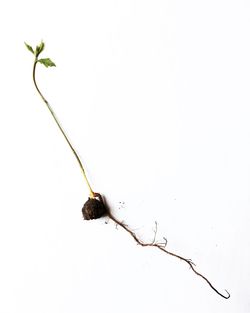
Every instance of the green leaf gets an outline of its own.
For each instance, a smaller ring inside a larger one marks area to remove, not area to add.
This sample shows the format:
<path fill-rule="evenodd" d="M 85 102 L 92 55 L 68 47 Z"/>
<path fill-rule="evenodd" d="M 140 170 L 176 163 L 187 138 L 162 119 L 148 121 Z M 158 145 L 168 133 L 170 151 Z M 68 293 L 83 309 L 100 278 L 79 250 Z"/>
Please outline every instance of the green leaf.
<path fill-rule="evenodd" d="M 34 54 L 34 51 L 32 47 L 25 42 L 24 43 L 25 45 L 30 52 Z"/>
<path fill-rule="evenodd" d="M 36 46 L 35 54 L 37 58 L 44 49 L 45 45 L 43 41 L 41 41 L 40 45 Z"/>
<path fill-rule="evenodd" d="M 44 59 L 39 59 L 38 62 L 39 62 L 45 66 L 46 67 L 51 67 L 56 66 L 54 62 L 49 58 L 42 58 Z"/>

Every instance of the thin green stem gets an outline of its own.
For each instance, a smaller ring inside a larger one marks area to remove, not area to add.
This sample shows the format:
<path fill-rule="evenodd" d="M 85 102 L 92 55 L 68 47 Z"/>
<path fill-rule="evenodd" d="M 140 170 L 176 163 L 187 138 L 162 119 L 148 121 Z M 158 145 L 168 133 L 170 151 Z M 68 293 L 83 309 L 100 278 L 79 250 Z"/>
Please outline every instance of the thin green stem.
<path fill-rule="evenodd" d="M 90 193 L 90 197 L 93 198 L 94 198 L 94 193 L 87 178 L 84 168 L 80 159 L 77 153 L 73 147 L 69 139 L 65 133 L 59 121 L 50 105 L 43 95 L 38 87 L 36 80 L 36 75 L 35 77 L 36 71 L 36 66 L 38 61 L 36 56 L 33 67 L 33 80 L 35 87 L 37 91 L 41 97 L 43 101 L 46 105 L 51 114 L 60 130 L 77 160 L 81 169 L 84 179 L 88 187 Z"/>

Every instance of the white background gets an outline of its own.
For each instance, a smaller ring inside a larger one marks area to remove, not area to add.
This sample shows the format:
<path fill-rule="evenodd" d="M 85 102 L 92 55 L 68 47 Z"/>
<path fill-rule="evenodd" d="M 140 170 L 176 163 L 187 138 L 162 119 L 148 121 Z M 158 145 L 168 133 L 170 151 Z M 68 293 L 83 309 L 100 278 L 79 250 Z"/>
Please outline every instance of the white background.
<path fill-rule="evenodd" d="M 28 1 L 6 0 L 1 2 L 0 18 L 1 38 L 1 102 L 0 125 L 1 154 L 0 175 L 1 192 L 0 205 L 0 312 L 5 313 L 160 312 L 229 312 L 250 313 L 250 216 L 249 212 L 250 162 L 250 4 L 248 0 L 176 1 L 117 0 L 99 1 Z M 165 235 L 168 240 L 168 249 L 192 259 L 203 274 L 223 293 L 226 288 L 232 295 L 228 301 L 220 297 L 184 263 L 157 250 L 139 247 L 128 234 L 106 219 L 83 221 L 80 210 L 88 195 L 77 163 L 32 84 L 32 55 L 23 45 L 24 40 L 35 46 L 42 39 L 47 43 L 43 57 L 50 57 L 58 66 L 49 70 L 40 65 L 37 69 L 37 78 L 41 88 L 53 107 L 81 157 L 94 190 L 105 194 L 115 215 L 123 220 L 145 240 L 152 239 L 154 222 L 159 221 L 158 239 Z"/>

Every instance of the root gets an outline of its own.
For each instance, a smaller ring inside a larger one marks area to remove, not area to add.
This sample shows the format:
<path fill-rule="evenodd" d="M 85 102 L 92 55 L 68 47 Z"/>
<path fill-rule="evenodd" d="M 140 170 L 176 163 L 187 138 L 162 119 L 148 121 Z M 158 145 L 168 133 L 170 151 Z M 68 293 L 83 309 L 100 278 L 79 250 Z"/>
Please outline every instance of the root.
<path fill-rule="evenodd" d="M 187 258 L 185 258 L 166 249 L 167 244 L 167 240 L 164 236 L 163 238 L 164 242 L 156 242 L 157 228 L 157 222 L 155 222 L 154 236 L 152 242 L 150 243 L 146 243 L 142 241 L 142 240 L 138 238 L 134 231 L 131 230 L 123 221 L 119 221 L 110 211 L 109 209 L 104 202 L 104 201 L 100 194 L 95 194 L 95 196 L 99 198 L 99 199 L 107 208 L 107 215 L 116 225 L 116 227 L 119 226 L 129 233 L 132 238 L 134 239 L 137 244 L 143 247 L 153 247 L 158 249 L 169 255 L 170 255 L 183 261 L 188 264 L 191 270 L 198 276 L 205 280 L 210 287 L 211 288 L 220 296 L 226 299 L 230 299 L 230 295 L 228 291 L 226 289 L 225 291 L 228 295 L 224 295 L 218 291 L 206 277 L 197 271 L 194 267 L 196 266 L 192 260 Z"/>
<path fill-rule="evenodd" d="M 194 267 L 195 266 L 194 262 L 190 259 L 185 258 L 179 255 L 169 251 L 166 248 L 167 243 L 167 239 L 163 237 L 164 241 L 165 242 L 156 242 L 157 224 L 157 222 L 155 222 L 156 228 L 155 226 L 153 242 L 149 243 L 146 243 L 140 240 L 135 233 L 131 230 L 130 230 L 128 226 L 114 217 L 110 211 L 108 215 L 110 219 L 114 221 L 116 225 L 118 225 L 130 234 L 136 242 L 138 244 L 143 247 L 153 247 L 158 249 L 162 251 L 167 254 L 177 258 L 187 263 L 195 274 L 199 276 L 208 283 L 208 284 L 217 294 L 226 299 L 230 298 L 230 294 L 226 289 L 225 291 L 228 295 L 224 295 L 218 291 L 206 277 L 197 271 Z"/>

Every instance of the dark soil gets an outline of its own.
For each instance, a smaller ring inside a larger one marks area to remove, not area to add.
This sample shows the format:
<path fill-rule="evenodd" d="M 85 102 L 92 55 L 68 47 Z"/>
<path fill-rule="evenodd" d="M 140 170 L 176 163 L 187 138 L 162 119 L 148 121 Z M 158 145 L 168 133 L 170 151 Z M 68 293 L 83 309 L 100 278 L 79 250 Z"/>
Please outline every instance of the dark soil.
<path fill-rule="evenodd" d="M 89 198 L 84 205 L 82 209 L 82 213 L 85 220 L 97 219 L 108 214 L 107 209 L 102 201 L 97 200 L 99 199 L 93 198 Z"/>

